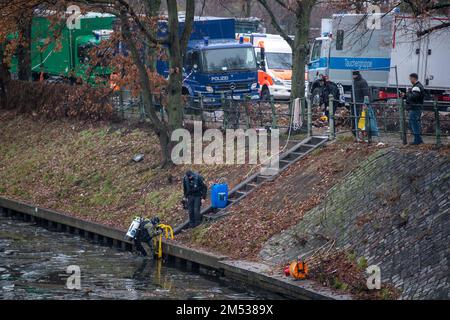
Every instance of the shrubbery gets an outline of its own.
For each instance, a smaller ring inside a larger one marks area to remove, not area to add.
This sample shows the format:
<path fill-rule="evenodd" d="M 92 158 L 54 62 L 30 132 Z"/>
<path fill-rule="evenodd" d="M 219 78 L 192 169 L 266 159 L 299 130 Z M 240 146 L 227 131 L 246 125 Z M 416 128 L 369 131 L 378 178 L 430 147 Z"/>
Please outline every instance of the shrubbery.
<path fill-rule="evenodd" d="M 114 113 L 110 98 L 111 90 L 106 88 L 96 88 L 83 85 L 56 84 L 41 82 L 9 81 L 7 89 L 7 98 L 6 109 L 15 110 L 20 113 L 30 113 L 43 116 L 50 119 L 57 119 L 65 117 L 81 119 L 104 120 L 112 119 Z"/>

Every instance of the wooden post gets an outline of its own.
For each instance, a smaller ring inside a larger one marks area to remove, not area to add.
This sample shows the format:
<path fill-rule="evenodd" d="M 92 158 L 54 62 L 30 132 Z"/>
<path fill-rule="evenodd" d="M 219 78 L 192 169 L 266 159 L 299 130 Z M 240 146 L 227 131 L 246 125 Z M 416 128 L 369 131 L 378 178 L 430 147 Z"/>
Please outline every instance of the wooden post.
<path fill-rule="evenodd" d="M 249 129 L 250 127 L 250 116 L 248 108 L 248 102 L 250 98 L 250 96 L 246 96 L 244 99 L 244 108 L 245 114 L 246 128 Z"/>
<path fill-rule="evenodd" d="M 270 102 L 272 115 L 272 128 L 277 128 L 277 121 L 276 110 L 274 100 L 274 98 L 271 94 L 270 98 Z"/>
<path fill-rule="evenodd" d="M 204 108 L 203 97 L 201 93 L 199 91 L 198 96 L 199 100 L 200 112 L 201 113 L 200 118 L 202 123 L 202 127 L 203 125 L 205 120 L 204 117 Z"/>
<path fill-rule="evenodd" d="M 225 96 L 223 92 L 221 94 L 221 104 L 223 111 L 223 129 L 227 129 L 228 125 L 228 115 L 226 111 L 226 105 Z"/>

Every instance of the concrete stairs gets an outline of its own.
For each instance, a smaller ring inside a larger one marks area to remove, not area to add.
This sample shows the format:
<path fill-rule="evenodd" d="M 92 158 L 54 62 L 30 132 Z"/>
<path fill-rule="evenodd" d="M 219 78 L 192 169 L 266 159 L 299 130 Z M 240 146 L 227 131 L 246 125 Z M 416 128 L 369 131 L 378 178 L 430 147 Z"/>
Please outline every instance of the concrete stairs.
<path fill-rule="evenodd" d="M 295 140 L 293 146 L 279 156 L 279 170 L 275 173 L 271 175 L 266 175 L 267 171 L 263 173 L 256 168 L 257 172 L 247 178 L 242 182 L 229 191 L 229 196 L 227 206 L 221 209 L 217 209 L 210 206 L 202 210 L 203 220 L 206 221 L 213 221 L 221 218 L 227 215 L 229 207 L 238 203 L 265 183 L 269 181 L 273 181 L 279 174 L 288 168 L 293 164 L 320 147 L 326 144 L 328 137 L 320 136 L 313 136 L 299 142 Z M 189 221 L 186 221 L 174 228 L 175 235 L 185 228 L 188 227 Z"/>

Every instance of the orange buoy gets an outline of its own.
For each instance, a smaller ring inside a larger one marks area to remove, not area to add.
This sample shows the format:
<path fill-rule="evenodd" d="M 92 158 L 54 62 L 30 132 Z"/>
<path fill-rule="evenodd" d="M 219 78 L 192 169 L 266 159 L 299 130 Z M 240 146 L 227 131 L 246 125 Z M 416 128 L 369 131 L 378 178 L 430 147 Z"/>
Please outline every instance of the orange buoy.
<path fill-rule="evenodd" d="M 289 272 L 292 277 L 296 279 L 305 279 L 307 276 L 308 272 L 308 268 L 306 262 L 300 261 L 295 261 L 291 263 L 289 267 Z"/>

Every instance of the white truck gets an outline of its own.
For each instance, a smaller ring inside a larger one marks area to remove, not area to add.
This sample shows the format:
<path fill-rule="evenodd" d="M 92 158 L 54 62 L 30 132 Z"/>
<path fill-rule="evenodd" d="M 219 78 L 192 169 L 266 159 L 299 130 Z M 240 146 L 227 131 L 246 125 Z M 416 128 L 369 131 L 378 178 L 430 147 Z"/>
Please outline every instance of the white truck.
<path fill-rule="evenodd" d="M 358 14 L 337 14 L 322 23 L 322 37 L 316 38 L 311 48 L 310 57 L 307 67 L 308 85 L 313 96 L 320 92 L 318 78 L 323 75 L 327 75 L 331 81 L 342 84 L 346 97 L 351 96 L 352 78 L 352 70 L 359 70 L 372 89 L 372 99 L 387 99 L 396 98 L 398 89 L 410 87 L 409 74 L 417 73 L 421 82 L 430 94 L 442 101 L 450 101 L 450 28 L 440 30 L 418 37 L 418 31 L 426 30 L 436 24 L 450 19 L 446 18 L 432 17 L 420 19 L 394 13 L 366 15 Z"/>
<path fill-rule="evenodd" d="M 244 42 L 250 42 L 254 46 L 259 67 L 258 76 L 261 98 L 267 101 L 271 96 L 276 100 L 286 100 L 290 98 L 291 91 L 292 69 L 292 50 L 288 43 L 279 35 L 255 33 L 248 33 L 246 34 L 237 34 L 238 38 L 242 37 Z"/>

